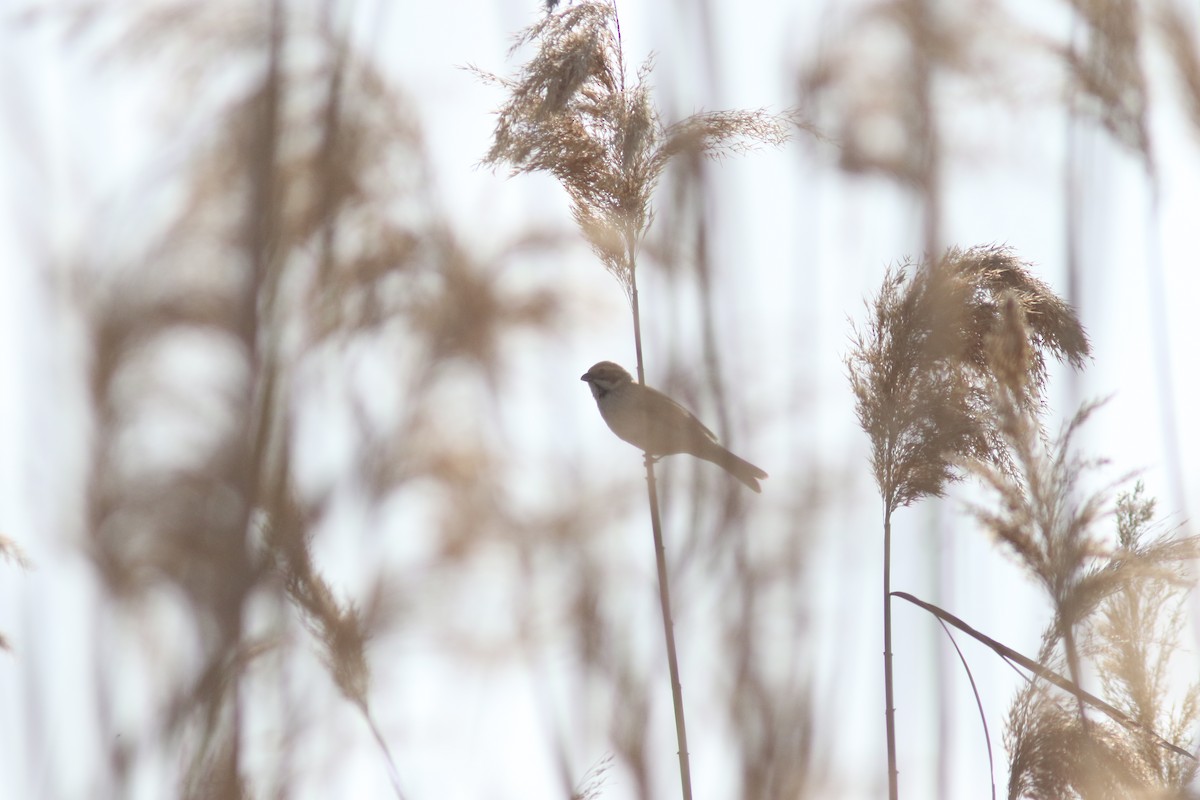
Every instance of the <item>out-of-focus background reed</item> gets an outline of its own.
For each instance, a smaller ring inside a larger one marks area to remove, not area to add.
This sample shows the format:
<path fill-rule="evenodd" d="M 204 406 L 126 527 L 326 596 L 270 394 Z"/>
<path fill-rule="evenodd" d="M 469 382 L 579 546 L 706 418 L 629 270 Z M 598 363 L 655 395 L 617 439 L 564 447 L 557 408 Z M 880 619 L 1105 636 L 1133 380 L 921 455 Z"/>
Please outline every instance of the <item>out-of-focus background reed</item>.
<path fill-rule="evenodd" d="M 0 773 L 7 797 L 673 798 L 679 777 L 639 453 L 607 431 L 578 375 L 600 359 L 634 365 L 629 303 L 574 225 L 565 192 L 551 176 L 482 168 L 505 91 L 464 67 L 513 76 L 534 52 L 511 37 L 547 12 L 535 2 L 390 3 L 385 0 L 9 2 L 0 21 L 0 539 Z M 789 143 L 714 161 L 677 158 L 659 181 L 637 271 L 648 381 L 690 407 L 735 451 L 771 473 L 758 497 L 712 466 L 676 455 L 659 468 L 696 797 L 876 798 L 886 791 L 879 584 L 881 508 L 845 369 L 851 334 L 889 266 L 952 246 L 1006 245 L 1077 311 L 1094 347 L 1085 371 L 1052 367 L 1046 396 L 1051 434 L 1086 400 L 1112 396 L 1074 441 L 1085 455 L 1110 460 L 1100 484 L 1137 469 L 1166 529 L 1200 507 L 1196 296 L 1200 295 L 1200 14 L 1181 0 L 935 0 L 651 3 L 618 4 L 628 78 L 651 56 L 653 102 L 667 125 L 702 110 L 761 108 L 802 122 Z M 895 515 L 892 582 L 1032 657 L 1053 612 L 1040 591 L 963 507 L 986 497 L 969 481 Z M 947 798 L 988 797 L 988 757 L 970 684 L 944 634 L 929 615 L 897 603 L 894 640 L 902 795 Z M 989 723 L 1001 795 L 1010 764 L 1001 731 L 1023 679 L 987 649 L 962 640 Z M 1200 615 L 1188 615 L 1180 645 L 1193 651 Z"/>

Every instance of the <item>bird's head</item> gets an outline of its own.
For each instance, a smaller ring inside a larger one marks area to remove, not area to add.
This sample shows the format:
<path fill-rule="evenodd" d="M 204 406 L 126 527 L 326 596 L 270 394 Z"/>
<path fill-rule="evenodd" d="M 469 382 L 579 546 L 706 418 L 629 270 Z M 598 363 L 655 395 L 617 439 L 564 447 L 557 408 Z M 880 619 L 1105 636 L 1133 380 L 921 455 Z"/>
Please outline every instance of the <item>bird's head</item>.
<path fill-rule="evenodd" d="M 598 399 L 613 390 L 623 385 L 632 383 L 632 377 L 629 372 L 617 364 L 609 361 L 603 361 L 594 365 L 585 373 L 581 376 L 581 380 L 588 383 L 594 397 Z"/>

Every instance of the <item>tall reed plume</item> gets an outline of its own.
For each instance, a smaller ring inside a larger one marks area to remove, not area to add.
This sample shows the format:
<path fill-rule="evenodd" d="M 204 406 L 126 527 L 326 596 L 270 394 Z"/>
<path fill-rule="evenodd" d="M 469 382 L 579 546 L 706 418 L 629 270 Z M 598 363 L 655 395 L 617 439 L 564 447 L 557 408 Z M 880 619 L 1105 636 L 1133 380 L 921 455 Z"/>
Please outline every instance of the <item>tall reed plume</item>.
<path fill-rule="evenodd" d="M 782 121 L 764 112 L 724 111 L 696 115 L 666 126 L 652 103 L 648 81 L 652 64 L 647 59 L 630 82 L 614 0 L 586 0 L 558 11 L 548 5 L 546 17 L 518 35 L 514 50 L 532 43 L 537 49 L 515 80 L 479 72 L 480 77 L 503 88 L 509 97 L 499 111 L 492 146 L 483 162 L 490 166 L 509 165 L 514 173 L 543 171 L 552 174 L 566 190 L 576 223 L 605 268 L 616 278 L 631 302 L 637 381 L 645 383 L 637 277 L 638 251 L 653 216 L 652 193 L 669 161 L 680 155 L 716 157 L 762 144 L 781 144 L 788 135 Z M 670 597 L 653 458 L 645 454 L 648 498 L 658 570 L 660 602 L 672 687 L 683 797 L 691 799 L 691 779 L 682 694 L 670 606 Z"/>
<path fill-rule="evenodd" d="M 1064 663 L 1074 687 L 1083 687 L 1084 659 L 1090 652 L 1109 704 L 1120 713 L 1116 720 L 1095 720 L 1086 712 L 1088 695 L 1076 691 L 1074 713 L 1069 713 L 1063 695 L 1053 694 L 1037 677 L 1016 697 L 1006 736 L 1011 755 L 1009 797 L 1151 797 L 1165 790 L 1180 790 L 1195 772 L 1195 761 L 1172 743 L 1185 738 L 1197 719 L 1197 684 L 1190 688 L 1174 716 L 1165 705 L 1171 693 L 1166 671 L 1180 632 L 1180 595 L 1190 587 L 1181 566 L 1198 553 L 1196 538 L 1167 535 L 1150 538 L 1146 531 L 1153 517 L 1153 502 L 1143 499 L 1140 485 L 1111 504 L 1112 485 L 1085 492 L 1082 484 L 1103 462 L 1075 456 L 1073 438 L 1099 405 L 1087 404 L 1075 415 L 1056 442 L 1046 443 L 1036 410 L 1021 404 L 1013 383 L 1030 359 L 1025 308 L 1010 298 L 1003 308 L 1003 325 L 989 337 L 987 351 L 998 379 L 992 388 L 992 404 L 1007 451 L 1013 455 L 1011 470 L 973 459 L 965 465 L 995 496 L 994 504 L 971 506 L 974 516 L 1021 563 L 1046 593 L 1054 615 L 1043 637 L 1038 661 L 1045 666 Z"/>
<path fill-rule="evenodd" d="M 1094 553 L 1083 567 L 1066 565 L 1066 598 L 1043 636 L 1039 662 L 1056 667 L 1069 657 L 1068 642 L 1079 641 L 1078 660 L 1088 659 L 1100 684 L 1103 700 L 1075 689 L 1075 703 L 1037 676 L 1019 691 L 1010 709 L 1005 736 L 1010 762 L 1009 797 L 1048 800 L 1060 798 L 1184 798 L 1197 773 L 1197 758 L 1179 745 L 1193 742 L 1200 717 L 1200 682 L 1192 682 L 1178 693 L 1178 651 L 1185 623 L 1187 595 L 1195 586 L 1182 564 L 1198 553 L 1196 537 L 1180 537 L 1174 532 L 1150 534 L 1155 509 L 1140 484 L 1116 498 L 1114 531 L 1091 533 Z M 1084 701 L 1108 717 L 1084 716 Z M 1002 541 L 1012 539 L 1013 518 Z M 1054 569 L 1041 558 L 1042 571 Z M 1064 616 L 1072 625 L 1064 631 Z"/>
<path fill-rule="evenodd" d="M 357 712 L 376 743 L 395 796 L 403 796 L 402 767 L 377 720 L 370 642 L 398 625 L 397 608 L 429 593 L 419 580 L 390 575 L 386 562 L 356 590 L 328 578 L 313 549 L 330 528 L 344 534 L 346 497 L 375 517 L 422 486 L 422 505 L 440 522 L 430 530 L 431 574 L 442 564 L 468 560 L 472 547 L 510 516 L 495 482 L 505 471 L 484 441 L 440 434 L 465 427 L 442 412 L 438 393 L 455 380 L 451 364 L 486 382 L 495 379 L 509 331 L 552 327 L 558 295 L 538 288 L 516 292 L 498 287 L 493 266 L 468 250 L 438 209 L 427 170 L 429 159 L 408 99 L 330 14 L 308 15 L 276 3 L 232 17 L 188 4 L 164 4 L 154 12 L 110 10 L 97 27 L 114 37 L 109 56 L 120 62 L 149 60 L 187 77 L 189 103 L 210 112 L 196 133 L 185 113 L 173 115 L 178 141 L 190 143 L 171 185 L 179 191 L 171 218 L 148 234 L 144 254 L 128 264 L 86 263 L 78 290 L 90 348 L 88 389 L 94 429 L 87 501 L 87 547 L 104 589 L 130 617 L 165 603 L 185 621 L 170 632 L 199 661 L 175 670 L 151 664 L 162 713 L 142 736 L 109 736 L 112 793 L 125 794 L 161 740 L 178 747 L 179 797 L 242 798 L 257 792 L 286 797 L 293 778 L 285 751 L 267 774 L 245 756 L 259 747 L 247 719 L 271 722 L 291 743 L 300 739 L 296 675 L 320 687 L 322 678 L 294 666 L 315 649 L 328 680 Z M 354 454 L 344 474 L 314 480 L 312 435 L 334 429 Z M 359 367 L 385 354 L 396 385 L 386 413 L 375 405 L 381 382 L 364 387 Z M 112 652 L 97 671 L 103 694 L 121 679 L 123 653 Z M 74 23 L 82 36 L 97 20 L 84 14 Z M 245 81 L 227 80 L 231 65 Z"/>
<path fill-rule="evenodd" d="M 884 555 L 884 669 L 889 785 L 891 795 L 898 795 L 892 670 L 891 595 L 891 528 L 893 512 L 923 498 L 942 496 L 947 485 L 962 479 L 964 459 L 992 465 L 1003 475 L 1012 470 L 1012 459 L 992 407 L 992 387 L 998 376 L 986 348 L 993 333 L 1004 324 L 1003 308 L 1012 303 L 1025 310 L 1030 321 L 1019 361 L 1004 364 L 999 375 L 1021 408 L 1036 408 L 1040 405 L 1047 374 L 1047 354 L 1080 366 L 1090 350 L 1087 339 L 1073 312 L 1007 248 L 990 246 L 948 251 L 936 263 L 908 263 L 888 270 L 864 330 L 855 327 L 847 363 L 859 421 L 870 438 L 872 469 L 883 501 Z"/>
<path fill-rule="evenodd" d="M 973 475 L 995 494 L 996 503 L 971 505 L 972 513 L 1045 589 L 1054 613 L 1036 662 L 985 636 L 943 610 L 903 593 L 904 597 L 988 645 L 1034 675 L 1013 704 L 1005 739 L 1011 755 L 1009 797 L 1148 797 L 1179 790 L 1195 772 L 1195 759 L 1175 743 L 1196 722 L 1196 688 L 1190 689 L 1173 715 L 1165 705 L 1169 695 L 1165 673 L 1179 633 L 1179 594 L 1188 587 L 1180 565 L 1198 553 L 1196 539 L 1169 535 L 1148 539 L 1144 533 L 1153 509 L 1136 491 L 1117 500 L 1117 536 L 1106 535 L 1100 524 L 1110 517 L 1111 485 L 1085 494 L 1082 482 L 1099 463 L 1075 456 L 1071 440 L 1098 405 L 1084 406 L 1056 442 L 1048 443 L 1042 420 L 1048 354 L 1080 367 L 1089 352 L 1086 336 L 1070 309 L 1003 248 L 951 251 L 936 267 L 908 265 L 888 272 L 865 333 L 858 333 L 848 362 L 862 426 L 871 435 L 873 468 L 884 501 L 885 681 L 889 728 L 892 722 L 890 607 L 890 517 L 896 509 L 928 496 L 940 496 L 948 484 Z M 1083 658 L 1092 655 L 1109 701 L 1083 690 Z M 889 766 L 895 779 L 894 745 L 889 735 Z M 1084 711 L 1090 705 L 1108 717 L 1097 721 Z M 1064 664 L 1069 680 L 1056 673 Z"/>

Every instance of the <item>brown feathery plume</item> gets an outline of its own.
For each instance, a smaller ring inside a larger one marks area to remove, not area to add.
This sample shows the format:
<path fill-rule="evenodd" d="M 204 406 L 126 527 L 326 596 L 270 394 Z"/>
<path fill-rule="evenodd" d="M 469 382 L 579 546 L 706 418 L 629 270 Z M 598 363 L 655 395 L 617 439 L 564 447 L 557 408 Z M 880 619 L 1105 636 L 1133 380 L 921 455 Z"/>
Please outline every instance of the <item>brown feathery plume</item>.
<path fill-rule="evenodd" d="M 1090 800 L 1126 800 L 1152 796 L 1146 793 L 1155 783 L 1122 727 L 1094 721 L 1085 726 L 1063 696 L 1053 694 L 1045 682 L 1033 681 L 1021 689 L 1010 710 L 1005 735 L 1005 746 L 1010 758 L 1008 800 L 1062 800 L 1066 798 L 1086 798 Z"/>
<path fill-rule="evenodd" d="M 1187 577 L 1181 563 L 1197 554 L 1197 538 L 1162 535 L 1149 542 L 1146 537 L 1153 517 L 1154 501 L 1144 498 L 1141 483 L 1119 497 L 1116 506 L 1116 548 L 1083 579 L 1097 584 L 1081 592 L 1091 597 L 1082 604 L 1097 610 L 1082 619 L 1087 643 L 1082 650 L 1093 662 L 1107 702 L 1128 721 L 1119 726 L 1086 718 L 1068 707 L 1068 700 L 1037 676 L 1019 692 L 1010 711 L 1005 738 L 1010 757 L 1009 798 L 1140 798 L 1160 800 L 1188 797 L 1186 789 L 1197 773 L 1198 762 L 1183 749 L 1167 743 L 1191 741 L 1200 715 L 1200 683 L 1188 685 L 1179 703 L 1172 705 L 1169 668 L 1184 625 L 1186 593 L 1195 583 Z M 1057 618 L 1044 633 L 1040 664 L 1056 670 L 1063 659 L 1061 621 Z"/>
<path fill-rule="evenodd" d="M 983 31 L 993 32 L 999 21 L 983 3 L 940 6 L 913 0 L 880 0 L 855 11 L 839 41 L 801 75 L 801 91 L 819 98 L 822 105 L 828 108 L 829 126 L 837 131 L 841 169 L 853 173 L 878 173 L 924 192 L 936 190 L 929 182 L 939 157 L 932 80 L 938 72 L 961 73 L 972 71 L 972 44 Z M 881 49 L 874 44 L 883 35 L 895 46 Z"/>
<path fill-rule="evenodd" d="M 970 361 L 980 373 L 989 371 L 991 362 L 986 352 L 986 337 L 1003 324 L 1002 311 L 1010 296 L 1023 316 L 1023 322 L 1029 341 L 1030 366 L 1028 399 L 1033 400 L 1042 396 L 1047 376 L 1046 353 L 1076 369 L 1082 369 L 1091 351 L 1090 343 L 1073 309 L 1045 283 L 1031 273 L 1031 264 L 1018 260 L 1010 247 L 999 245 L 975 247 L 965 251 L 952 247 L 943 260 L 947 267 L 974 288 L 976 295 L 970 302 L 972 312 Z"/>
<path fill-rule="evenodd" d="M 853 351 L 847 361 L 860 424 L 871 440 L 873 471 L 887 510 L 903 507 L 925 496 L 941 496 L 947 483 L 958 479 L 952 455 L 999 458 L 987 431 L 981 394 L 972 385 L 959 346 L 961 331 L 937 324 L 948 296 L 945 291 L 955 286 L 937 282 L 946 276 L 922 266 L 906 265 L 888 270 L 878 294 L 871 303 L 872 316 L 865 331 L 853 330 Z"/>
<path fill-rule="evenodd" d="M 853 330 L 853 350 L 846 360 L 859 421 L 871 440 L 873 472 L 883 500 L 884 534 L 884 668 L 890 798 L 898 796 L 892 677 L 890 552 L 892 513 L 926 496 L 941 496 L 947 484 L 962 479 L 964 462 L 986 464 L 1000 476 L 1011 472 L 1011 456 L 993 410 L 997 371 L 1013 402 L 1023 408 L 1039 408 L 1046 378 L 1045 352 L 1079 367 L 1089 351 L 1086 335 L 1069 307 L 1005 248 L 993 246 L 950 250 L 935 264 L 909 264 L 887 271 L 878 297 L 869 305 L 873 313 L 865 331 Z M 1008 343 L 995 359 L 989 357 L 989 345 L 1005 330 L 1000 340 Z"/>
<path fill-rule="evenodd" d="M 1079 684 L 1081 668 L 1074 627 L 1103 599 L 1104 594 L 1117 590 L 1125 574 L 1103 573 L 1094 570 L 1108 552 L 1096 524 L 1104 517 L 1108 489 L 1078 498 L 1078 483 L 1087 468 L 1098 464 L 1071 456 L 1071 439 L 1097 406 L 1083 407 L 1049 451 L 1044 453 L 1037 420 L 1011 403 L 1000 400 L 1000 427 L 1013 456 L 1013 469 L 1002 469 L 979 460 L 964 463 L 997 496 L 998 510 L 980 505 L 970 505 L 971 512 L 997 539 L 1011 549 L 1048 594 L 1055 612 L 1054 632 L 1063 645 L 1071 679 Z"/>
<path fill-rule="evenodd" d="M 287 671 L 312 642 L 331 684 L 357 709 L 380 747 L 396 796 L 402 796 L 395 760 L 373 716 L 369 643 L 393 619 L 398 597 L 422 590 L 388 578 L 386 561 L 355 595 L 325 576 L 312 544 L 322 530 L 345 527 L 333 510 L 346 486 L 367 509 L 379 509 L 417 480 L 444 496 L 427 508 L 438 523 L 428 531 L 439 564 L 462 560 L 507 515 L 488 443 L 463 435 L 462 416 L 438 412 L 446 364 L 465 365 L 459 379 L 496 381 L 508 330 L 548 325 L 557 307 L 556 291 L 501 289 L 495 261 L 549 241 L 531 236 L 488 260 L 471 255 L 437 208 L 413 105 L 330 14 L 310 15 L 277 2 L 231 14 L 171 1 L 148 11 L 79 11 L 79 28 L 114 38 L 111 59 L 150 58 L 187 81 L 187 100 L 205 111 L 199 132 L 187 128 L 188 113 L 171 117 L 188 149 L 172 153 L 171 197 L 169 218 L 147 228 L 144 260 L 117 271 L 100 262 L 78 291 L 91 346 L 88 383 L 94 423 L 87 500 L 87 550 L 106 596 L 118 598 L 132 615 L 164 595 L 175 599 L 181 622 L 170 632 L 192 656 L 185 668 L 142 667 L 156 676 L 160 713 L 144 736 L 106 736 L 116 793 L 165 742 L 180 743 L 178 772 L 180 796 L 287 795 L 262 786 L 272 769 L 292 781 L 286 751 L 274 765 L 246 765 L 253 736 L 245 717 L 284 708 L 278 727 L 305 725 L 290 709 L 295 682 L 267 679 L 278 696 L 252 697 L 244 687 L 273 670 Z M 336 407 L 335 435 L 357 452 L 337 479 L 316 487 L 297 480 L 320 449 L 310 443 L 313 408 L 326 409 Z M 390 410 L 367 409 L 382 383 L 367 391 L 349 362 L 386 356 L 391 346 L 402 352 Z M 113 650 L 99 666 L 121 674 L 131 654 Z M 314 386 L 338 387 L 332 401 Z M 246 80 L 227 81 L 231 64 Z"/>
<path fill-rule="evenodd" d="M 873 314 L 866 331 L 853 330 L 853 351 L 847 362 L 859 420 L 872 442 L 872 467 L 887 509 L 900 508 L 926 496 L 941 496 L 947 484 L 961 479 L 959 459 L 973 459 L 1003 465 L 1008 458 L 991 412 L 990 381 L 998 367 L 1005 374 L 1004 383 L 1014 391 L 1022 406 L 1033 407 L 1041 402 L 1047 375 L 1046 353 L 1079 369 L 1091 350 L 1087 338 L 1072 310 L 1005 247 L 985 246 L 967 250 L 949 249 L 937 266 L 906 264 L 888 271 L 878 296 L 871 304 Z M 989 336 L 1006 324 L 1003 310 L 1009 303 L 1024 316 L 1019 330 L 1001 340 L 1013 348 L 1006 359 L 996 363 L 988 354 Z"/>
<path fill-rule="evenodd" d="M 652 217 L 651 194 L 670 159 L 682 153 L 719 157 L 749 149 L 759 144 L 782 145 L 788 134 L 782 119 L 762 111 L 722 111 L 698 114 L 666 126 L 652 104 L 648 80 L 653 61 L 648 60 L 637 70 L 635 83 L 628 86 L 616 6 L 607 0 L 586 0 L 550 14 L 518 35 L 514 49 L 536 42 L 537 51 L 514 81 L 475 69 L 480 77 L 505 89 L 510 97 L 499 111 L 491 148 L 482 163 L 491 166 L 510 165 L 514 174 L 543 171 L 556 177 L 567 191 L 577 223 L 600 260 L 630 294 L 634 289 L 635 251 Z"/>
<path fill-rule="evenodd" d="M 1004 326 L 988 339 L 987 352 L 998 378 L 992 389 L 992 403 L 1004 444 L 1013 459 L 1009 469 L 975 459 L 963 464 L 995 494 L 998 507 L 970 506 L 972 514 L 1002 543 L 1009 548 L 1046 592 L 1055 614 L 1044 640 L 1042 663 L 1061 650 L 1073 683 L 1082 685 L 1081 627 L 1106 603 L 1119 603 L 1146 582 L 1178 580 L 1178 564 L 1198 553 L 1196 539 L 1161 539 L 1151 543 L 1137 543 L 1132 531 L 1138 518 L 1127 515 L 1120 538 L 1131 543 L 1115 548 L 1098 526 L 1111 513 L 1108 504 L 1112 485 L 1081 496 L 1081 478 L 1103 462 L 1083 459 L 1073 454 L 1071 440 L 1099 405 L 1084 405 L 1054 443 L 1045 444 L 1036 410 L 1015 396 L 1008 375 L 1022 341 L 1029 340 L 1022 306 L 1011 301 L 1004 304 Z M 1112 758 L 1106 743 L 1109 733 L 1085 717 L 1083 699 L 1077 697 L 1077 720 L 1086 745 L 1104 751 L 1103 759 Z M 1033 703 L 1014 718 L 1022 727 L 1031 724 L 1027 718 L 1040 710 L 1052 717 L 1061 706 Z M 1157 721 L 1127 704 L 1123 710 L 1147 731 L 1154 731 Z M 1142 748 L 1126 745 L 1133 752 L 1157 746 L 1149 740 Z M 1155 761 L 1141 767 L 1156 774 Z"/>
<path fill-rule="evenodd" d="M 1200 721 L 1200 683 L 1191 682 L 1178 702 L 1172 704 L 1171 669 L 1187 617 L 1186 599 L 1195 582 L 1179 562 L 1164 563 L 1161 569 L 1106 597 L 1089 629 L 1089 652 L 1096 665 L 1097 673 L 1108 701 L 1146 729 L 1157 731 L 1169 741 L 1182 742 L 1194 740 L 1196 723 Z M 1132 490 L 1119 495 L 1116 502 L 1117 548 L 1114 555 L 1138 560 L 1164 547 L 1171 549 L 1195 548 L 1195 537 L 1180 539 L 1168 533 L 1149 539 L 1156 501 L 1144 496 L 1144 485 L 1139 481 Z M 1163 748 L 1146 736 L 1136 738 L 1134 745 L 1161 789 L 1179 792 L 1192 783 L 1199 763 Z"/>
<path fill-rule="evenodd" d="M 972 513 L 997 539 L 1011 549 L 1049 595 L 1056 612 L 1055 627 L 1061 637 L 1069 637 L 1072 630 L 1097 608 L 1102 601 L 1136 578 L 1160 574 L 1164 568 L 1190 556 L 1195 544 L 1189 539 L 1163 540 L 1134 551 L 1113 552 L 1107 537 L 1098 530 L 1098 523 L 1112 513 L 1107 504 L 1114 484 L 1080 497 L 1082 475 L 1105 462 L 1080 458 L 1072 453 L 1072 439 L 1100 404 L 1089 404 L 1080 409 L 1055 442 L 1046 446 L 1035 414 L 1007 397 L 1008 387 L 998 388 L 994 395 L 999 430 L 1012 460 L 1011 468 L 1002 468 L 995 463 L 973 458 L 961 463 L 997 496 L 998 509 L 977 504 L 970 506 Z M 997 360 L 1003 360 L 1009 347 L 997 336 L 992 339 L 991 348 Z M 1078 663 L 1070 653 L 1067 658 L 1075 679 Z M 1016 317 L 1021 312 L 1010 305 L 1010 315 Z"/>

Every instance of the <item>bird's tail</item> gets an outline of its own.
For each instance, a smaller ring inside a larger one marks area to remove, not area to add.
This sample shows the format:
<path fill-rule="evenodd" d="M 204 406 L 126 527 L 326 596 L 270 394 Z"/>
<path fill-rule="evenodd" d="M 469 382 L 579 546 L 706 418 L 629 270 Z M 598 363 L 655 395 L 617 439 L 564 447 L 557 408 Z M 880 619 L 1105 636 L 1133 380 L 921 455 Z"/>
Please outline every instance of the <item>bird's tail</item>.
<path fill-rule="evenodd" d="M 720 445 L 713 442 L 711 449 L 699 456 L 721 467 L 748 487 L 759 494 L 762 490 L 758 480 L 769 477 L 765 471 L 734 454 Z"/>

